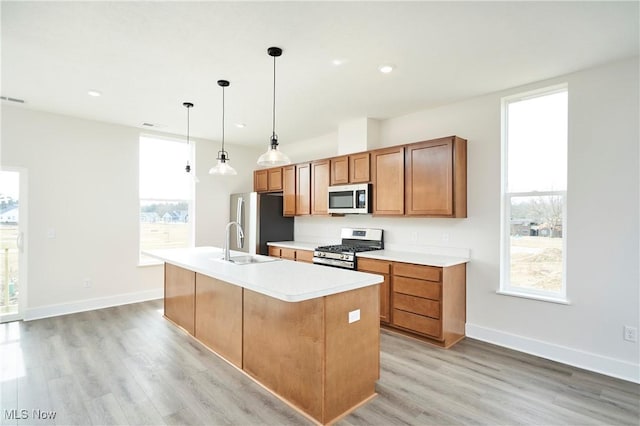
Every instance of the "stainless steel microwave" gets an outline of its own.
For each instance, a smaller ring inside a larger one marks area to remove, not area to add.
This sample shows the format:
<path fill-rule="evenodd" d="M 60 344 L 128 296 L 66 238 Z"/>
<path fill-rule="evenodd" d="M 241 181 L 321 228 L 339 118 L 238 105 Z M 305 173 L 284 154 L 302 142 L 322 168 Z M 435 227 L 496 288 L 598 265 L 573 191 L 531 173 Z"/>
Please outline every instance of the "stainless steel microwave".
<path fill-rule="evenodd" d="M 328 189 L 328 212 L 340 214 L 367 214 L 371 212 L 370 184 L 354 184 L 350 185 L 330 186 Z"/>

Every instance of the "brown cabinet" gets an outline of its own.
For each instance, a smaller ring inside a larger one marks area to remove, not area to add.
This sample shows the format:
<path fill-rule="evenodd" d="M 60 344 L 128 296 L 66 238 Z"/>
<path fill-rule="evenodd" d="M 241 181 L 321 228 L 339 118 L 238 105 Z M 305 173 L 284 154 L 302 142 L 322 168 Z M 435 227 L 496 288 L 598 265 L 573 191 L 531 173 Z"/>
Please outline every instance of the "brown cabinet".
<path fill-rule="evenodd" d="M 365 183 L 370 182 L 370 155 L 368 151 L 363 153 L 349 155 L 349 183 Z"/>
<path fill-rule="evenodd" d="M 379 285 L 380 321 L 384 323 L 388 323 L 391 321 L 390 312 L 390 298 L 391 278 L 390 276 L 391 262 L 358 257 L 357 260 L 357 267 L 358 271 L 374 273 L 382 275 L 384 277 L 384 281 Z"/>
<path fill-rule="evenodd" d="M 426 337 L 441 346 L 449 347 L 464 337 L 465 333 L 466 311 L 466 265 L 462 264 L 444 268 L 394 262 L 392 269 L 393 290 L 391 296 L 392 326 L 405 331 Z"/>
<path fill-rule="evenodd" d="M 305 163 L 303 164 L 299 164 L 295 166 L 296 170 L 296 194 L 295 196 L 296 200 L 295 215 L 307 215 L 311 214 L 311 167 L 310 163 Z"/>
<path fill-rule="evenodd" d="M 283 192 L 283 216 L 294 216 L 296 213 L 296 173 L 295 166 L 291 165 L 282 168 Z"/>
<path fill-rule="evenodd" d="M 369 152 L 347 155 L 330 159 L 331 176 L 330 183 L 332 185 L 339 185 L 353 183 L 366 183 L 370 181 L 370 156 Z"/>
<path fill-rule="evenodd" d="M 217 279 L 196 273 L 195 314 L 195 327 L 194 336 L 200 341 L 237 367 L 242 368 L 242 328 L 243 322 L 242 311 L 237 308 L 242 305 L 243 297 L 243 288 Z"/>
<path fill-rule="evenodd" d="M 373 151 L 371 154 L 371 162 L 373 189 L 373 214 L 378 215 L 404 215 L 404 185 L 405 181 L 404 166 L 404 146 L 390 148 Z"/>
<path fill-rule="evenodd" d="M 283 191 L 283 171 L 282 167 L 275 167 L 277 168 L 263 169 L 254 171 L 254 191 L 258 192 Z"/>
<path fill-rule="evenodd" d="M 313 251 L 300 249 L 295 249 L 277 246 L 269 246 L 269 256 L 274 257 L 282 258 L 290 260 L 312 263 L 313 255 Z"/>
<path fill-rule="evenodd" d="M 340 185 L 349 183 L 349 156 L 344 156 L 332 158 L 330 160 L 331 175 L 330 184 L 333 185 Z"/>
<path fill-rule="evenodd" d="M 328 214 L 328 189 L 330 181 L 330 164 L 329 160 L 324 160 L 311 163 L 311 215 L 324 215 Z"/>
<path fill-rule="evenodd" d="M 408 145 L 406 149 L 405 160 L 406 180 L 405 193 L 405 215 L 453 217 L 467 217 L 466 200 L 466 140 L 455 137 L 455 136 Z"/>
<path fill-rule="evenodd" d="M 260 170 L 254 170 L 254 192 L 263 192 L 268 191 L 268 169 L 262 169 Z"/>
<path fill-rule="evenodd" d="M 371 182 L 372 200 L 372 214 L 383 216 L 409 216 L 467 218 L 467 140 L 454 136 L 442 138 L 336 157 L 329 159 L 294 165 L 254 171 L 254 190 L 258 192 L 283 191 L 283 216 L 308 215 L 328 215 L 327 186 Z"/>
<path fill-rule="evenodd" d="M 164 315 L 173 322 L 184 329 L 190 334 L 194 334 L 195 300 L 195 272 L 187 270 L 171 264 L 165 263 L 164 278 L 165 276 L 164 289 L 165 294 L 164 301 Z"/>

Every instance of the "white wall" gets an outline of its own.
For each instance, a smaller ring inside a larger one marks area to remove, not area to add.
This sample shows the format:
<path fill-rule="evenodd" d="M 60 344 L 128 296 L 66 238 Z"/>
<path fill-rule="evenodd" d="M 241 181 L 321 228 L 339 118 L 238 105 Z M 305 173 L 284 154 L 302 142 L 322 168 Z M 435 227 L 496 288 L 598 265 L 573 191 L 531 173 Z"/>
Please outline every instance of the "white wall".
<path fill-rule="evenodd" d="M 1 165 L 27 168 L 29 178 L 29 201 L 27 245 L 29 258 L 26 318 L 33 318 L 54 315 L 153 298 L 162 297 L 163 272 L 161 266 L 138 267 L 138 157 L 140 129 L 97 122 L 2 104 Z M 208 175 L 208 169 L 215 164 L 218 146 L 215 142 L 197 140 L 196 145 L 196 169 L 201 182 L 196 187 L 196 245 L 221 245 L 228 214 L 229 193 L 252 190 L 252 171 L 260 150 L 229 145 L 228 149 L 239 176 L 223 179 Z M 83 288 L 85 278 L 92 281 L 91 288 Z M 47 238 L 48 230 L 55 230 L 55 239 Z"/>
<path fill-rule="evenodd" d="M 200 181 L 196 186 L 196 225 L 195 246 L 213 246 L 222 247 L 225 233 L 224 228 L 229 219 L 229 194 L 253 191 L 253 170 L 257 168 L 257 159 L 264 149 L 260 147 L 249 147 L 224 144 L 230 156 L 230 163 L 238 174 L 234 176 L 214 176 L 208 174 L 208 170 L 216 164 L 217 153 L 220 148 L 219 144 L 206 141 L 196 141 L 196 172 Z"/>
<path fill-rule="evenodd" d="M 468 219 L 438 219 L 374 218 L 370 216 L 354 216 L 342 218 L 296 217 L 296 239 L 303 241 L 336 241 L 342 226 L 367 226 L 384 228 L 387 245 L 408 244 L 413 251 L 425 246 L 445 246 L 471 248 L 471 259 L 467 269 L 467 335 L 634 381 L 640 381 L 639 346 L 622 340 L 623 325 L 639 326 L 640 293 L 639 258 L 639 109 L 638 58 L 529 85 L 381 122 L 380 146 L 390 146 L 456 134 L 468 140 Z M 567 289 L 570 306 L 496 294 L 500 273 L 500 117 L 501 97 L 562 82 L 569 82 L 569 139 L 567 255 Z"/>

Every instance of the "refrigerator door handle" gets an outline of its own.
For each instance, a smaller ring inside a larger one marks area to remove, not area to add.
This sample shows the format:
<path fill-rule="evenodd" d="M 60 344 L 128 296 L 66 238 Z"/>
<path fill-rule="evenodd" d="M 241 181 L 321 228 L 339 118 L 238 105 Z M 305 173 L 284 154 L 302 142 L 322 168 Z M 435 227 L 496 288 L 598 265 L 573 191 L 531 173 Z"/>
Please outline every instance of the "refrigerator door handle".
<path fill-rule="evenodd" d="M 236 217 L 236 221 L 243 229 L 243 231 L 245 226 L 244 221 L 244 213 L 243 215 L 244 200 L 242 196 L 237 199 Z M 244 233 L 242 233 L 238 230 L 236 230 L 237 248 L 243 248 L 244 242 Z"/>

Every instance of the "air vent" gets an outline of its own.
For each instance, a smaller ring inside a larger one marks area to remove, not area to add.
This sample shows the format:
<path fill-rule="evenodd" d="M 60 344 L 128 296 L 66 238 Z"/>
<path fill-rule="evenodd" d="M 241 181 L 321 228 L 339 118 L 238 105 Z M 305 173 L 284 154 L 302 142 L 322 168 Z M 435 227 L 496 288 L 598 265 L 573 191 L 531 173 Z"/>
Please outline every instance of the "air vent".
<path fill-rule="evenodd" d="M 10 97 L 0 96 L 0 99 L 3 100 L 19 103 L 25 103 L 25 101 L 21 99 L 15 98 Z"/>

